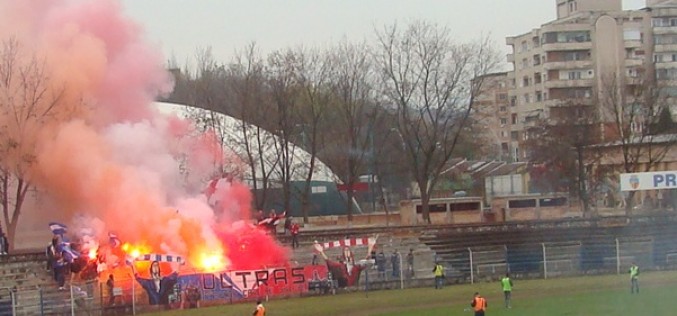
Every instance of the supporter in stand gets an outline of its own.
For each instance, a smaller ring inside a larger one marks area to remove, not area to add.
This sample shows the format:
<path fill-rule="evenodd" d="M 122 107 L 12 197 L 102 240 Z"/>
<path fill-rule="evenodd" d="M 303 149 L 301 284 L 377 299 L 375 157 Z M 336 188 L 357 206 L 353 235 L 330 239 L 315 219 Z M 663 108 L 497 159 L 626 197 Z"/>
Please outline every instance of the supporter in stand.
<path fill-rule="evenodd" d="M 9 247 L 9 242 L 7 237 L 4 232 L 0 229 L 0 254 L 3 255 L 8 255 Z"/>
<path fill-rule="evenodd" d="M 298 223 L 294 221 L 291 225 L 290 228 L 292 239 L 292 248 L 297 248 L 299 247 L 298 236 L 300 229 L 300 227 Z"/>
<path fill-rule="evenodd" d="M 48 245 L 46 249 L 47 260 L 46 269 L 48 271 L 52 270 L 52 266 L 53 266 L 57 249 L 58 241 L 58 237 L 54 236 L 51 241 Z M 54 272 L 54 277 L 56 280 L 56 276 Z"/>
<path fill-rule="evenodd" d="M 65 278 L 67 266 L 67 261 L 65 260 L 63 252 L 57 251 L 55 254 L 53 267 L 55 279 L 59 287 L 59 290 L 65 290 Z"/>

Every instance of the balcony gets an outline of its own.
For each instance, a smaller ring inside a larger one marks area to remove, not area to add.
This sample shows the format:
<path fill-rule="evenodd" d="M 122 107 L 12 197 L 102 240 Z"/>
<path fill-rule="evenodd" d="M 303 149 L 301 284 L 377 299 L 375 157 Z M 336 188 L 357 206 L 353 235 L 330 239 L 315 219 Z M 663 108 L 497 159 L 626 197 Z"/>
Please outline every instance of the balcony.
<path fill-rule="evenodd" d="M 641 59 L 625 59 L 625 65 L 626 67 L 633 66 L 642 66 L 644 65 L 644 61 Z"/>
<path fill-rule="evenodd" d="M 557 107 L 580 106 L 590 106 L 594 104 L 593 98 L 571 98 L 569 99 L 552 99 L 545 102 L 545 106 L 549 108 L 552 107 Z"/>
<path fill-rule="evenodd" d="M 544 52 L 553 51 L 557 51 L 580 50 L 588 50 L 592 49 L 592 42 L 558 42 L 554 43 L 548 43 L 542 45 Z"/>
<path fill-rule="evenodd" d="M 625 80 L 626 85 L 634 86 L 638 86 L 643 84 L 646 81 L 642 79 L 644 78 L 638 77 L 640 76 L 634 77 L 627 76 L 626 75 Z"/>
<path fill-rule="evenodd" d="M 653 31 L 655 35 L 668 34 L 672 34 L 677 33 L 677 26 L 661 27 L 663 26 L 659 27 L 653 27 Z"/>
<path fill-rule="evenodd" d="M 585 87 L 592 87 L 594 79 L 578 79 L 574 80 L 550 80 L 545 82 L 545 87 L 549 89 L 554 88 L 562 88 Z"/>
<path fill-rule="evenodd" d="M 543 66 L 545 70 L 568 69 L 584 69 L 591 68 L 592 64 L 592 60 L 577 60 L 573 61 L 562 61 L 546 62 Z"/>
<path fill-rule="evenodd" d="M 625 48 L 639 48 L 643 47 L 643 43 L 641 41 L 637 40 L 628 40 L 624 41 Z"/>
<path fill-rule="evenodd" d="M 677 51 L 677 44 L 655 44 L 654 48 L 654 52 L 657 53 L 669 52 L 673 52 Z"/>
<path fill-rule="evenodd" d="M 655 69 L 668 69 L 677 68 L 677 62 L 658 62 L 653 65 L 655 65 Z"/>

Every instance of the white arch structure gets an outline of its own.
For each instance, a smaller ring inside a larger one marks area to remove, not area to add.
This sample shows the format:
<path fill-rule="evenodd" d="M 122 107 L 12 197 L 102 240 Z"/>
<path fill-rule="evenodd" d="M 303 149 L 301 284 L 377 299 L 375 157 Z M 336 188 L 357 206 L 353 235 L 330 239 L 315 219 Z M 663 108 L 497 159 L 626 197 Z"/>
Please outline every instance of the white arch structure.
<path fill-rule="evenodd" d="M 245 141 L 254 146 L 257 142 L 257 135 L 254 131 L 256 127 L 246 122 L 244 127 L 252 131 L 246 140 L 242 128 L 243 121 L 221 113 L 214 112 L 209 114 L 216 121 L 214 125 L 219 126 L 224 140 L 224 147 L 243 158 L 246 157 Z M 279 169 L 276 165 L 278 155 L 275 146 L 280 143 L 276 135 L 262 129 L 258 129 L 259 137 L 263 153 L 253 152 L 257 159 L 261 157 L 270 173 L 269 181 L 274 185 L 280 183 L 281 178 Z M 300 147 L 290 144 L 290 150 L 293 154 L 291 181 L 304 181 L 308 173 L 308 167 L 311 155 Z M 161 102 L 155 102 L 154 107 L 161 113 L 168 115 L 176 115 L 177 117 L 191 120 L 201 111 L 208 114 L 208 111 L 187 105 L 181 104 Z M 323 162 L 316 158 L 312 180 L 325 182 L 340 183 L 338 177 Z M 244 171 L 244 180 L 251 185 L 253 181 L 260 181 L 261 179 L 253 179 L 250 168 Z M 257 176 L 262 174 L 262 166 L 256 165 Z"/>

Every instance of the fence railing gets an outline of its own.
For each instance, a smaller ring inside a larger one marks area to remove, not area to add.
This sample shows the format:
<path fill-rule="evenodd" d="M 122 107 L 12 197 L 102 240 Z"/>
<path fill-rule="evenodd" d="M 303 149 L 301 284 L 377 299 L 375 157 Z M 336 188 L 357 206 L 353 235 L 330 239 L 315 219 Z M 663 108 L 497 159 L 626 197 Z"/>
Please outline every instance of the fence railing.
<path fill-rule="evenodd" d="M 668 269 L 677 268 L 677 246 L 668 246 L 653 239 L 653 238 L 617 238 L 609 240 L 601 240 L 597 243 L 593 242 L 579 242 L 524 244 L 460 249 L 445 252 L 441 259 L 445 264 L 449 275 L 453 275 L 460 282 L 474 283 L 480 280 L 497 280 L 507 273 L 526 278 L 547 278 L 588 274 L 595 273 L 624 273 L 634 262 L 644 269 Z"/>

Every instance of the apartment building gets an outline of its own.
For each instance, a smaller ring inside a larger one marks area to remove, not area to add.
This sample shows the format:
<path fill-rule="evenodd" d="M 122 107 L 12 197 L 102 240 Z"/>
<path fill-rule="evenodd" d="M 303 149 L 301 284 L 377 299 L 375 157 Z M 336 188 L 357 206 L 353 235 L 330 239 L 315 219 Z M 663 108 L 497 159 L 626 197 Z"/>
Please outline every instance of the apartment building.
<path fill-rule="evenodd" d="M 513 132 L 511 128 L 516 122 L 516 115 L 512 113 L 510 100 L 508 96 L 509 86 L 508 73 L 506 72 L 488 74 L 477 79 L 482 79 L 483 92 L 474 101 L 474 117 L 484 132 L 483 139 L 488 145 L 487 159 L 506 161 L 512 161 L 517 147 L 517 134 Z"/>
<path fill-rule="evenodd" d="M 620 102 L 629 102 L 632 92 L 648 78 L 663 80 L 669 86 L 672 81 L 677 82 L 677 1 L 648 0 L 646 9 L 622 11 L 622 0 L 556 0 L 557 19 L 523 34 L 506 38 L 506 43 L 513 48 L 507 59 L 514 67 L 507 75 L 508 95 L 512 120 L 510 130 L 517 134 L 518 145 L 515 149 L 519 159 L 525 158 L 524 142 L 529 136 L 528 130 L 539 124 L 553 124 L 572 117 L 583 117 L 595 114 L 604 119 L 610 120 L 610 113 L 601 108 L 597 98 L 601 93 L 608 92 L 610 84 L 617 83 Z M 677 97 L 677 88 L 673 93 Z"/>

